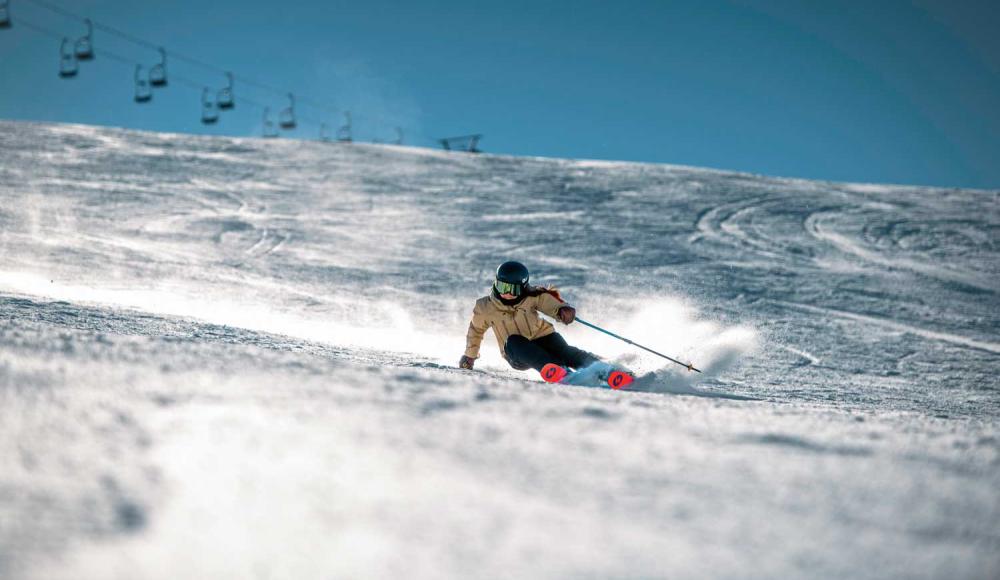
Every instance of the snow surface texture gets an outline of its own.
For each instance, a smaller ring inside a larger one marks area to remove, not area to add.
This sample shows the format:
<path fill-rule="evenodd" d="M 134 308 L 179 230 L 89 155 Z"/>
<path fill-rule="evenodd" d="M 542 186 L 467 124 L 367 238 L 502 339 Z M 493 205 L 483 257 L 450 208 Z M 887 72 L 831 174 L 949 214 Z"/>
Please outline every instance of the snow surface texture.
<path fill-rule="evenodd" d="M 79 126 L 0 122 L 0 578 L 554 578 L 660 577 L 681 578 L 996 578 L 1000 573 L 1000 365 L 1000 192 L 859 185 L 780 179 L 686 167 L 467 155 L 403 147 L 195 137 Z M 494 266 L 507 258 L 525 261 L 537 282 L 557 284 L 585 319 L 705 369 L 699 376 L 579 325 L 558 328 L 570 342 L 654 376 L 633 393 L 547 384 L 505 366 L 489 333 L 475 372 L 455 370 L 472 306 L 487 289 Z"/>

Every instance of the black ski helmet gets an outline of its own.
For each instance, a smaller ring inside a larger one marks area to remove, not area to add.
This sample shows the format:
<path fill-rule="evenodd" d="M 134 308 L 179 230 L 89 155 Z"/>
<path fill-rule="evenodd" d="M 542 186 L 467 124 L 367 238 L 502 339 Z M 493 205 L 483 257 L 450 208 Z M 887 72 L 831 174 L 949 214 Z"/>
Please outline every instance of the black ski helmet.
<path fill-rule="evenodd" d="M 529 280 L 529 271 L 522 263 L 515 261 L 509 261 L 502 264 L 497 268 L 494 286 L 497 294 L 512 294 L 515 296 L 521 296 L 528 284 Z"/>

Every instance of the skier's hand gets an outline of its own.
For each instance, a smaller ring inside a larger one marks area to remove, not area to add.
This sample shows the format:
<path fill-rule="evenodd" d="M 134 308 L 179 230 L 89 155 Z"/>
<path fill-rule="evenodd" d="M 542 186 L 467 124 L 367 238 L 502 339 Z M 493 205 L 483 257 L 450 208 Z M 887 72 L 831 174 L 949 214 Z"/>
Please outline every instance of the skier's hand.
<path fill-rule="evenodd" d="M 459 365 L 460 368 L 468 370 L 473 370 L 476 359 L 463 355 L 460 360 Z"/>
<path fill-rule="evenodd" d="M 557 315 L 560 321 L 567 325 L 572 323 L 575 319 L 575 308 L 568 306 L 561 306 L 557 312 Z"/>

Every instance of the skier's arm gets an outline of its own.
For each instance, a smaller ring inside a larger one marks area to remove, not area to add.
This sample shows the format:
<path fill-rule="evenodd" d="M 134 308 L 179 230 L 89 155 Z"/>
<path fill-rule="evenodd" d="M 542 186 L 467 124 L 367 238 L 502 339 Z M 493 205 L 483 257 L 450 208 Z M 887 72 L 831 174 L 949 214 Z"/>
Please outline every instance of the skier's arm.
<path fill-rule="evenodd" d="M 472 318 L 467 331 L 467 341 L 464 356 L 473 359 L 478 358 L 480 346 L 484 335 L 488 327 L 487 323 L 477 304 L 474 309 Z"/>
<path fill-rule="evenodd" d="M 563 301 L 556 291 L 555 293 L 547 291 L 539 295 L 538 306 L 538 310 L 549 316 L 557 319 L 566 324 L 570 324 L 575 318 L 575 308 Z"/>

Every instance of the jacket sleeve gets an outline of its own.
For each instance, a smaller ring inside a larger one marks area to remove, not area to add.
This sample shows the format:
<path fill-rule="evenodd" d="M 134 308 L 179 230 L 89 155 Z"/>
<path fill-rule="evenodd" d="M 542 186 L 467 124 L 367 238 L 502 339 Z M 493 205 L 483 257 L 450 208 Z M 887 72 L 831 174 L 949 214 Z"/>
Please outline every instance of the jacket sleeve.
<path fill-rule="evenodd" d="M 557 314 L 559 309 L 564 306 L 571 306 L 562 300 L 557 291 L 551 289 L 541 293 L 538 297 L 537 306 L 537 310 L 553 318 L 558 318 Z"/>
<path fill-rule="evenodd" d="M 480 347 L 484 334 L 488 327 L 485 317 L 482 312 L 478 302 L 473 311 L 473 315 L 467 331 L 467 340 L 465 352 L 465 356 L 475 359 L 478 358 Z"/>

